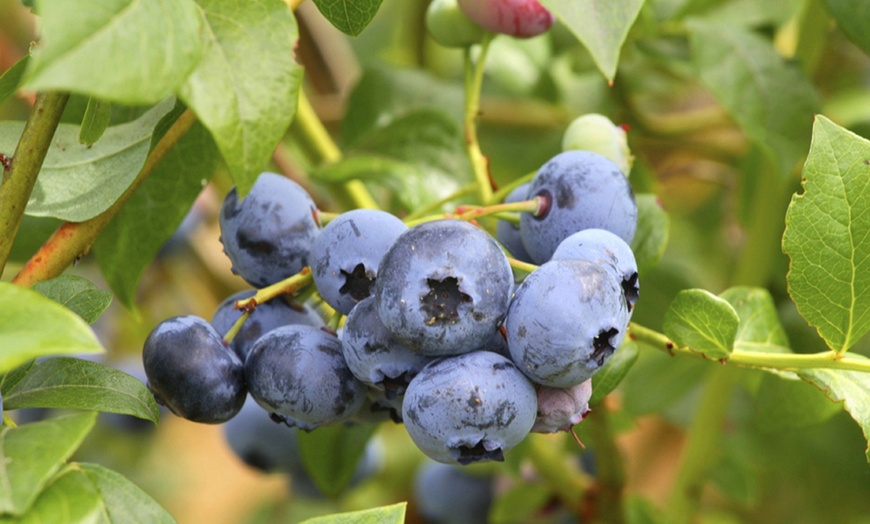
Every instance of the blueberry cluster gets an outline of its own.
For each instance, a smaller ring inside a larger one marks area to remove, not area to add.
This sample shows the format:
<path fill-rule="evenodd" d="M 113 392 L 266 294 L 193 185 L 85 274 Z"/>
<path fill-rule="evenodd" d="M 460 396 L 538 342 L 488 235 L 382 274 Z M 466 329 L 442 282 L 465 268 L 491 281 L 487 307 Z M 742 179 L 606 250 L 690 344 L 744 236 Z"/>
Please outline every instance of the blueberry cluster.
<path fill-rule="evenodd" d="M 453 465 L 500 459 L 531 432 L 568 431 L 588 413 L 592 377 L 620 346 L 638 296 L 637 267 L 629 244 L 636 230 L 637 210 L 631 188 L 621 169 L 605 157 L 588 151 L 570 150 L 553 157 L 530 182 L 511 192 L 506 201 L 533 204 L 537 211 L 520 213 L 518 223 L 500 222 L 494 235 L 464 216 L 434 217 L 411 226 L 385 211 L 361 209 L 341 213 L 321 226 L 322 215 L 302 187 L 279 175 L 263 173 L 243 200 L 232 190 L 224 201 L 220 219 L 222 243 L 236 273 L 253 286 L 275 288 L 291 280 L 309 284 L 305 301 L 290 292 L 259 304 L 255 289 L 229 297 L 219 306 L 211 322 L 192 316 L 170 318 L 157 326 L 145 342 L 143 357 L 149 385 L 156 398 L 178 416 L 204 423 L 224 423 L 237 416 L 249 394 L 263 416 L 307 432 L 330 424 L 393 421 L 403 423 L 414 443 L 433 460 Z M 518 259 L 541 264 L 524 278 L 529 266 Z M 512 263 L 526 269 L 515 273 Z"/>

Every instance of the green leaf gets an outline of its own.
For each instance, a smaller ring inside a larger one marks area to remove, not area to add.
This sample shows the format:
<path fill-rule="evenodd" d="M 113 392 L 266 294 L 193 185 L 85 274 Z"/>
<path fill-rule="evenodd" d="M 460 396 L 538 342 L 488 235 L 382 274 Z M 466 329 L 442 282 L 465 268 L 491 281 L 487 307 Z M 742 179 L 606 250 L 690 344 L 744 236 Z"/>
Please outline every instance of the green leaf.
<path fill-rule="evenodd" d="M 376 15 L 383 0 L 313 0 L 318 9 L 329 22 L 341 31 L 351 36 L 356 36 L 360 34 Z"/>
<path fill-rule="evenodd" d="M 151 497 L 122 475 L 97 464 L 79 463 L 77 465 L 90 481 L 98 492 L 110 522 L 115 523 L 133 524 L 138 523 L 146 524 L 157 523 L 174 523 L 175 519 Z"/>
<path fill-rule="evenodd" d="M 407 504 L 405 501 L 400 503 L 371 509 L 341 513 L 312 518 L 302 521 L 302 524 L 400 524 L 404 523 Z"/>
<path fill-rule="evenodd" d="M 31 359 L 49 355 L 63 354 L 102 353 L 103 349 L 88 324 L 73 312 L 36 292 L 13 284 L 0 282 L 0 322 L 0 372 L 5 372 L 18 366 Z"/>
<path fill-rule="evenodd" d="M 781 352 L 783 348 L 789 348 L 789 342 L 778 316 L 776 307 L 770 292 L 762 288 L 740 286 L 730 288 L 722 293 L 720 297 L 730 303 L 739 317 L 739 323 L 735 339 L 735 347 L 746 350 L 775 352 Z"/>
<path fill-rule="evenodd" d="M 0 432 L 0 485 L 0 515 L 6 514 L 21 515 L 29 509 L 45 485 L 79 446 L 96 421 L 96 413 L 84 413 L 45 420 L 20 426 L 16 428 L 3 428 Z"/>
<path fill-rule="evenodd" d="M 701 289 L 690 289 L 679 292 L 665 313 L 663 324 L 664 333 L 678 345 L 688 346 L 712 359 L 727 358 L 731 353 L 738 329 L 739 319 L 737 312 L 727 301 Z"/>
<path fill-rule="evenodd" d="M 152 109 L 135 121 L 110 127 L 104 134 L 99 142 L 91 146 L 80 145 L 78 138 L 80 127 L 72 124 L 60 124 L 49 149 L 27 206 L 26 213 L 33 216 L 53 217 L 68 221 L 79 222 L 93 217 L 108 209 L 130 185 L 143 165 L 149 151 L 152 132 L 162 116 L 172 109 L 173 101 L 169 100 Z M 0 152 L 13 152 L 24 128 L 24 122 L 1 122 L 0 127 Z"/>
<path fill-rule="evenodd" d="M 23 379 L 30 370 L 35 365 L 36 361 L 35 360 L 31 360 L 22 365 L 15 368 L 3 374 L 0 378 L 0 393 L 4 397 L 12 390 L 19 381 Z"/>
<path fill-rule="evenodd" d="M 866 26 L 867 21 L 870 20 L 870 0 L 825 0 L 828 10 L 835 20 L 840 28 L 853 43 L 863 50 L 866 54 L 870 54 L 870 35 L 867 31 Z"/>
<path fill-rule="evenodd" d="M 870 441 L 870 373 L 824 369 L 809 369 L 798 372 L 799 376 L 822 390 L 833 402 L 842 402 L 844 408 L 859 425 L 863 432 L 866 440 Z M 868 446 L 866 454 L 868 461 L 870 461 L 870 446 Z"/>
<path fill-rule="evenodd" d="M 670 219 L 668 215 L 664 210 L 657 196 L 653 194 L 641 194 L 636 197 L 638 212 L 637 231 L 633 239 L 631 248 L 635 256 L 639 271 L 642 275 L 656 266 L 661 259 L 667 246 L 669 237 Z"/>
<path fill-rule="evenodd" d="M 797 66 L 787 62 L 777 54 L 771 43 L 760 36 L 734 26 L 694 21 L 689 23 L 692 57 L 702 82 L 731 115 L 752 141 L 767 152 L 775 162 L 779 173 L 786 177 L 795 165 L 804 155 L 811 131 L 811 116 L 820 106 L 819 97 L 812 84 Z"/>
<path fill-rule="evenodd" d="M 88 102 L 82 122 L 79 134 L 79 142 L 84 145 L 90 146 L 99 140 L 110 124 L 111 116 L 111 104 L 107 102 L 91 97 Z"/>
<path fill-rule="evenodd" d="M 308 472 L 321 492 L 330 497 L 338 495 L 349 483 L 365 450 L 366 444 L 378 427 L 374 425 L 360 425 L 350 426 L 337 425 L 322 427 L 310 433 L 298 432 L 299 446 L 305 468 Z"/>
<path fill-rule="evenodd" d="M 202 60 L 183 85 L 179 95 L 212 134 L 242 195 L 246 194 L 268 161 L 293 119 L 302 77 L 302 69 L 294 58 L 298 32 L 294 16 L 288 5 L 280 0 L 260 0 L 244 2 L 228 2 L 221 0 L 197 0 L 206 18 L 205 29 L 208 45 Z"/>
<path fill-rule="evenodd" d="M 30 55 L 25 55 L 0 76 L 0 105 L 14 95 L 20 85 L 24 72 L 29 62 Z"/>
<path fill-rule="evenodd" d="M 25 87 L 30 90 L 64 90 L 87 94 L 105 100 L 131 105 L 156 103 L 171 95 L 184 81 L 199 61 L 204 49 L 202 16 L 193 0 L 102 0 L 97 9 L 92 1 L 85 0 L 68 0 L 63 2 L 39 1 L 37 11 L 40 16 L 42 41 L 32 53 L 32 60 L 25 76 Z"/>
<path fill-rule="evenodd" d="M 603 367 L 592 376 L 592 395 L 589 401 L 590 406 L 596 404 L 603 400 L 605 396 L 611 392 L 618 386 L 637 360 L 639 352 L 637 344 L 626 340 L 622 344 Z"/>
<path fill-rule="evenodd" d="M 629 31 L 644 4 L 644 0 L 614 0 L 603 2 L 592 0 L 541 0 L 542 4 L 553 12 L 575 35 L 589 51 L 597 67 L 611 84 L 615 76 L 621 48 L 626 39 Z"/>
<path fill-rule="evenodd" d="M 36 407 L 96 411 L 130 415 L 157 423 L 159 416 L 158 406 L 149 390 L 140 380 L 104 364 L 83 359 L 59 357 L 44 360 L 33 366 L 24 378 L 3 395 L 4 408 L 13 409 Z"/>
<path fill-rule="evenodd" d="M 794 195 L 786 213 L 786 227 L 782 243 L 783 251 L 792 259 L 787 277 L 789 293 L 801 315 L 815 328 L 831 349 L 841 353 L 849 349 L 870 329 L 870 273 L 867 265 L 870 260 L 870 215 L 866 211 L 870 205 L 870 176 L 870 142 L 838 126 L 822 116 L 818 116 L 814 125 L 812 145 L 803 172 L 803 193 Z"/>
<path fill-rule="evenodd" d="M 32 289 L 68 308 L 77 314 L 89 324 L 93 324 L 109 306 L 112 300 L 112 293 L 101 290 L 85 278 L 71 275 L 61 275 L 61 276 L 34 284 Z"/>
<path fill-rule="evenodd" d="M 207 131 L 197 122 L 166 155 L 101 234 L 94 245 L 94 252 L 103 275 L 122 304 L 130 309 L 134 308 L 137 286 L 143 272 L 155 257 L 159 250 L 178 228 L 189 211 L 193 202 L 201 192 L 204 184 L 212 178 L 218 162 L 217 148 Z"/>
<path fill-rule="evenodd" d="M 453 193 L 472 179 L 467 155 L 463 146 L 462 132 L 452 117 L 440 111 L 429 109 L 420 109 L 403 115 L 384 126 L 370 131 L 356 142 L 345 158 L 333 164 L 326 165 L 311 174 L 317 180 L 334 182 L 358 178 L 371 180 L 391 189 L 407 210 L 417 209 Z"/>
<path fill-rule="evenodd" d="M 78 523 L 104 523 L 108 524 L 98 491 L 84 473 L 70 466 L 57 474 L 39 495 L 34 504 L 27 512 L 13 522 L 20 524 L 41 524 L 49 522 Z M 3 518 L 0 522 L 6 522 Z"/>

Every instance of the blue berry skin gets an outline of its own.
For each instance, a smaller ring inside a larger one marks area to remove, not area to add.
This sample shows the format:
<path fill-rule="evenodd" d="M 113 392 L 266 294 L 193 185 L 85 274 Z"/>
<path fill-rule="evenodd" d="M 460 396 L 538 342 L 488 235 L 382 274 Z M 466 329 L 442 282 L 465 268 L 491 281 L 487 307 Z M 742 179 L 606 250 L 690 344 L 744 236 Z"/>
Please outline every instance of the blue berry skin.
<path fill-rule="evenodd" d="M 532 258 L 528 253 L 523 243 L 520 231 L 520 226 L 507 221 L 500 220 L 497 224 L 496 229 L 496 238 L 511 254 L 515 259 L 526 262 L 532 262 Z M 532 183 L 526 183 L 517 187 L 506 196 L 504 203 L 520 202 L 525 200 L 529 200 L 529 190 Z"/>
<path fill-rule="evenodd" d="M 357 303 L 371 294 L 381 259 L 399 235 L 408 229 L 402 221 L 390 213 L 369 209 L 356 209 L 342 214 L 327 224 L 314 241 L 310 255 L 313 279 L 319 293 L 324 300 L 338 312 L 347 315 Z"/>
<path fill-rule="evenodd" d="M 425 355 L 440 356 L 459 354 L 473 350 L 487 342 L 505 315 L 509 304 L 513 276 L 508 260 L 494 239 L 484 231 L 464 221 L 445 219 L 420 224 L 411 228 L 399 237 L 381 261 L 375 292 L 378 314 L 385 327 L 406 346 Z"/>
<path fill-rule="evenodd" d="M 573 234 L 561 242 L 553 254 L 551 260 L 568 259 L 578 259 L 585 260 L 613 269 L 620 279 L 629 311 L 632 312 L 639 296 L 638 270 L 636 260 L 630 246 L 622 239 L 609 231 L 600 229 L 586 229 Z"/>
<path fill-rule="evenodd" d="M 308 325 L 319 328 L 325 325 L 322 319 L 310 306 L 292 301 L 283 295 L 272 300 L 259 304 L 244 323 L 234 338 L 230 346 L 240 359 L 244 363 L 252 345 L 259 337 L 275 328 L 287 325 L 299 324 Z M 223 337 L 241 316 L 243 312 L 234 308 L 234 304 L 239 300 L 250 298 L 255 294 L 256 290 L 246 290 L 234 294 L 223 301 L 216 310 L 210 322 Z"/>
<path fill-rule="evenodd" d="M 391 400 L 403 395 L 411 379 L 427 364 L 436 358 L 422 355 L 409 349 L 396 340 L 380 321 L 377 312 L 374 297 L 368 297 L 356 305 L 347 317 L 342 337 L 342 344 L 344 357 L 350 370 L 357 379 L 370 387 L 384 391 L 386 399 Z"/>
<path fill-rule="evenodd" d="M 317 427 L 343 421 L 354 415 L 361 407 L 366 397 L 366 387 L 351 374 L 344 360 L 341 343 L 337 337 L 321 329 L 304 325 L 291 325 L 277 328 L 260 337 L 252 347 L 245 364 L 245 376 L 250 394 L 263 408 L 281 418 L 289 425 L 310 431 Z"/>
<path fill-rule="evenodd" d="M 417 471 L 414 478 L 413 489 L 414 502 L 420 515 L 427 524 L 480 524 L 488 521 L 488 515 L 494 499 L 493 475 L 470 475 L 457 466 L 427 460 Z"/>
<path fill-rule="evenodd" d="M 420 450 L 434 460 L 447 464 L 468 464 L 480 461 L 502 461 L 505 453 L 522 441 L 534 425 L 537 409 L 537 399 L 534 386 L 509 359 L 490 351 L 476 351 L 455 356 L 440 358 L 426 366 L 410 383 L 403 402 L 403 419 L 410 437 Z"/>
<path fill-rule="evenodd" d="M 548 262 L 529 274 L 517 290 L 505 322 L 508 345 L 512 359 L 531 380 L 542 385 L 558 388 L 572 387 L 588 379 L 606 363 L 620 344 L 626 332 L 629 316 L 620 282 L 614 273 L 588 261 L 568 259 Z"/>
<path fill-rule="evenodd" d="M 584 229 L 597 228 L 609 230 L 630 244 L 637 227 L 637 208 L 634 195 L 628 181 L 618 166 L 600 154 L 586 151 L 572 150 L 558 154 L 542 166 L 532 181 L 528 198 L 541 197 L 545 203 L 539 217 L 529 213 L 522 213 L 520 231 L 524 245 L 535 263 L 542 264 L 550 259 L 557 246 L 568 236 Z"/>
<path fill-rule="evenodd" d="M 208 322 L 201 318 L 193 316 L 180 316 L 163 320 L 147 337 L 143 350 L 143 364 L 149 387 L 158 402 L 169 408 L 174 414 L 195 422 L 208 423 L 222 423 L 233 417 L 242 407 L 246 394 L 242 363 L 232 351 L 224 345 L 221 337 Z"/>
<path fill-rule="evenodd" d="M 227 194 L 222 205 L 219 221 L 224 251 L 232 263 L 232 271 L 253 286 L 260 288 L 292 276 L 308 265 L 309 253 L 313 242 L 319 231 L 316 217 L 318 212 L 313 200 L 303 188 L 288 178 L 274 173 L 262 173 L 257 179 L 247 196 L 240 201 L 235 187 Z"/>

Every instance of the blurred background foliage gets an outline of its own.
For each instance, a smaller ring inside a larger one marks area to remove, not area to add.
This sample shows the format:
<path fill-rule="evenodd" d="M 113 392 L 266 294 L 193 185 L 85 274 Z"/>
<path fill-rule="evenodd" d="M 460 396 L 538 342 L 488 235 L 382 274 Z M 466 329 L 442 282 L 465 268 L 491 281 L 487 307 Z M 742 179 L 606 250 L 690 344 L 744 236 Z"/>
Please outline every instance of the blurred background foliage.
<path fill-rule="evenodd" d="M 685 21 L 690 17 L 727 23 L 753 31 L 809 79 L 820 97 L 819 112 L 859 134 L 870 138 L 870 59 L 833 22 L 821 0 L 647 0 L 628 37 L 611 87 L 573 36 L 558 23 L 547 35 L 526 40 L 496 38 L 487 61 L 479 126 L 481 146 L 499 186 L 533 171 L 560 150 L 561 134 L 572 119 L 587 112 L 601 113 L 626 126 L 635 161 L 630 180 L 637 193 L 655 193 L 670 217 L 670 241 L 661 262 L 641 275 L 641 295 L 633 321 L 660 331 L 663 312 L 679 290 L 696 286 L 718 293 L 735 284 L 761 285 L 771 291 L 795 352 L 824 351 L 824 343 L 797 313 L 785 290 L 788 261 L 779 248 L 788 197 L 800 188 L 799 168 L 789 173 L 788 192 L 764 194 L 776 224 L 767 233 L 770 270 L 754 276 L 740 259 L 754 232 L 747 221 L 749 201 L 758 201 L 758 170 L 768 169 L 757 150 L 698 77 L 691 60 Z M 758 371 L 741 370 L 737 392 L 728 406 L 727 423 L 719 455 L 702 490 L 700 522 L 870 522 L 870 476 L 861 432 L 849 416 L 807 384 L 782 381 Z M 383 452 L 376 471 L 335 499 L 306 496 L 285 475 L 260 473 L 242 463 L 227 447 L 221 427 L 190 423 L 166 414 L 156 429 L 105 418 L 79 453 L 79 459 L 102 463 L 127 475 L 168 509 L 181 523 L 296 522 L 309 516 L 410 500 L 408 522 L 420 521 L 411 481 L 424 459 L 399 427 L 384 423 L 377 433 Z M 427 37 L 423 21 L 427 0 L 385 0 L 371 25 L 356 39 L 337 32 L 308 1 L 296 10 L 302 31 L 297 58 L 305 67 L 305 89 L 319 115 L 344 151 L 363 147 L 365 133 L 415 109 L 433 110 L 462 126 L 462 53 L 438 46 Z M 630 521 L 654 522 L 665 507 L 704 381 L 718 371 L 713 363 L 644 350 L 624 381 L 603 403 L 623 464 Z M 218 240 L 217 211 L 232 182 L 221 165 L 181 228 L 142 277 L 133 312 L 115 303 L 95 326 L 110 363 L 136 374 L 143 341 L 155 324 L 172 315 L 194 314 L 208 319 L 222 299 L 247 286 L 231 272 Z M 559 510 L 558 487 L 522 463 L 483 467 L 475 474 L 500 476 L 496 488 L 506 501 L 514 487 L 541 502 L 521 519 L 522 511 L 499 510 L 503 522 L 571 519 Z M 37 33 L 36 22 L 17 0 L 0 0 L 0 73 L 26 54 Z M 324 186 L 306 177 L 314 168 L 291 129 L 269 167 L 303 181 L 324 209 L 336 208 Z M 596 498 L 596 445 L 581 450 L 568 435 L 534 437 L 561 453 L 561 466 L 585 477 L 590 501 Z M 13 265 L 22 263 L 59 223 L 28 217 L 13 253 Z M 0 120 L 25 119 L 33 99 L 26 93 L 0 106 Z M 103 285 L 96 264 L 86 257 L 71 271 Z M 424 180 L 422 188 L 470 181 L 461 165 L 449 180 Z M 73 97 L 64 119 L 79 123 L 85 101 Z M 399 210 L 415 205 L 394 194 L 378 194 Z M 115 121 L 130 120 L 139 111 L 115 109 Z M 866 339 L 853 350 L 869 356 Z M 588 421 L 576 427 L 582 440 L 587 433 Z M 538 497 L 534 485 L 548 486 Z"/>

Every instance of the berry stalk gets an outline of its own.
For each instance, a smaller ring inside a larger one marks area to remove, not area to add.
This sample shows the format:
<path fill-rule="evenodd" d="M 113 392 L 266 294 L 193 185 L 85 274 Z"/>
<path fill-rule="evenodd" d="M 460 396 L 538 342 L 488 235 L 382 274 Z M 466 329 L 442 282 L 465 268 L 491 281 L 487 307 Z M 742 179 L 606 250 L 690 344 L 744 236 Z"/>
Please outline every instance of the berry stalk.
<path fill-rule="evenodd" d="M 3 273 L 12 245 L 22 221 L 26 206 L 69 97 L 69 93 L 61 92 L 39 93 L 10 162 L 3 162 L 2 182 L 0 186 L 0 276 Z"/>
<path fill-rule="evenodd" d="M 178 142 L 196 121 L 196 115 L 188 108 L 179 117 L 150 152 L 143 166 L 133 182 L 112 206 L 99 215 L 86 221 L 77 223 L 67 222 L 61 225 L 58 229 L 29 260 L 11 282 L 28 287 L 37 282 L 47 280 L 61 274 L 65 269 L 87 253 L 99 234 L 104 229 L 135 191 L 165 156 L 168 151 Z"/>
<path fill-rule="evenodd" d="M 465 49 L 465 71 L 464 75 L 465 105 L 464 121 L 466 145 L 473 172 L 477 186 L 480 203 L 490 202 L 493 192 L 489 171 L 488 159 L 483 155 L 478 141 L 477 130 L 477 120 L 480 110 L 480 97 L 483 78 L 484 66 L 489 45 L 495 35 L 491 33 L 486 33 L 480 45 L 479 52 L 476 62 L 471 58 L 471 47 Z"/>
<path fill-rule="evenodd" d="M 310 267 L 306 266 L 297 274 L 258 290 L 254 296 L 250 298 L 238 301 L 235 306 L 236 309 L 248 312 L 253 311 L 258 305 L 273 299 L 284 294 L 292 295 L 304 287 L 308 286 L 313 280 Z"/>

